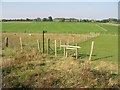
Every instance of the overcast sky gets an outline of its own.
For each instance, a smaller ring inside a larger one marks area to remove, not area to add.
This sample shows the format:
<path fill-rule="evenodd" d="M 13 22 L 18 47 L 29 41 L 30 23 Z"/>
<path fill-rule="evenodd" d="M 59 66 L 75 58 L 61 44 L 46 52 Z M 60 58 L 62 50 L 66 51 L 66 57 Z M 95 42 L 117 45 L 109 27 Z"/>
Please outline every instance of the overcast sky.
<path fill-rule="evenodd" d="M 54 18 L 59 17 L 71 18 L 69 17 L 75 18 L 79 18 L 84 19 L 82 18 L 95 19 L 103 19 L 111 17 L 112 18 L 117 18 L 118 16 L 118 2 L 3 2 L 2 5 L 2 18 L 33 18 L 42 17 L 40 18 L 51 16 Z"/>

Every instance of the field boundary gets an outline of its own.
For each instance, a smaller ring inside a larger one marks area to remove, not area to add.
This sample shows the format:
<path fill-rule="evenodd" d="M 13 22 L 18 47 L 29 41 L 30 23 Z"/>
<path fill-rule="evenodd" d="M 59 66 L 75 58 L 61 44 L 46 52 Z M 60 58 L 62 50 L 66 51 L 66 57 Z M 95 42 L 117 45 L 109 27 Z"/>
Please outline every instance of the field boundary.
<path fill-rule="evenodd" d="M 105 31 L 109 31 L 108 30 L 100 26 L 101 25 L 96 24 L 96 26 L 98 26 L 100 28 Z"/>

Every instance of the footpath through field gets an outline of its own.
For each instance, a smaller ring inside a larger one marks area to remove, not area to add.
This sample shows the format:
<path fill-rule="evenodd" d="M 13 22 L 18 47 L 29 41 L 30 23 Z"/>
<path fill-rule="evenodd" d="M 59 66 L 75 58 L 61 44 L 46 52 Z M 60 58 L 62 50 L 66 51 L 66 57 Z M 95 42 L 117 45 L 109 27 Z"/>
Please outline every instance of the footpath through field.
<path fill-rule="evenodd" d="M 98 26 L 100 28 L 105 31 L 109 31 L 108 30 L 100 26 L 101 25 L 96 24 L 96 26 Z"/>

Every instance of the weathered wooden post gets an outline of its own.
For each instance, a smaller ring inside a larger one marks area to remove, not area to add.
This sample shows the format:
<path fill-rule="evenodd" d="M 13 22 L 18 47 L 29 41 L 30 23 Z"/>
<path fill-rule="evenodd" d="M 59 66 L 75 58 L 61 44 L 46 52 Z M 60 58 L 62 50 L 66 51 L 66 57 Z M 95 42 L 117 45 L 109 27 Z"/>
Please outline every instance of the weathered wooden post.
<path fill-rule="evenodd" d="M 23 49 L 22 40 L 20 36 L 20 43 L 21 49 Z"/>
<path fill-rule="evenodd" d="M 56 40 L 55 41 L 55 56 L 57 56 L 57 51 Z"/>
<path fill-rule="evenodd" d="M 8 37 L 5 37 L 5 46 L 8 47 Z"/>
<path fill-rule="evenodd" d="M 90 60 L 91 60 L 93 51 L 94 45 L 94 41 L 92 41 L 90 54 L 89 59 Z"/>
<path fill-rule="evenodd" d="M 76 47 L 76 60 L 78 56 L 78 51 Z M 77 47 L 77 42 L 76 45 Z"/>
<path fill-rule="evenodd" d="M 44 47 L 44 33 L 48 33 L 47 32 L 46 30 L 43 30 L 43 55 L 45 50 Z"/>
<path fill-rule="evenodd" d="M 60 51 L 61 49 L 61 38 L 60 40 Z"/>
<path fill-rule="evenodd" d="M 50 52 L 50 39 L 47 39 L 47 54 L 51 53 Z"/>
<path fill-rule="evenodd" d="M 64 47 L 64 56 L 66 56 L 66 47 Z M 65 43 L 65 45 L 66 45 L 66 44 Z"/>
<path fill-rule="evenodd" d="M 38 46 L 38 50 L 40 53 L 40 40 L 38 38 L 37 42 Z"/>

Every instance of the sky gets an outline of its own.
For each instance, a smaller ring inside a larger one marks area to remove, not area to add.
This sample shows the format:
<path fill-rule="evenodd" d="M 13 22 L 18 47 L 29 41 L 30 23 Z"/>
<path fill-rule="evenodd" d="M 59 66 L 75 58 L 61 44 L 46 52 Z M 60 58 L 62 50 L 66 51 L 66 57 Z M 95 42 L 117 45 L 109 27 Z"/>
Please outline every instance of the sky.
<path fill-rule="evenodd" d="M 4 0 L 2 3 L 2 18 L 12 19 L 19 18 L 35 18 L 39 17 L 42 18 L 46 17 L 51 16 L 54 18 L 62 17 L 69 18 L 87 19 L 100 19 L 113 18 L 117 18 L 118 16 L 118 2 L 87 2 L 14 2 L 14 0 L 10 2 Z"/>
<path fill-rule="evenodd" d="M 0 0 L 3 2 L 116 2 L 120 1 L 120 0 Z"/>

